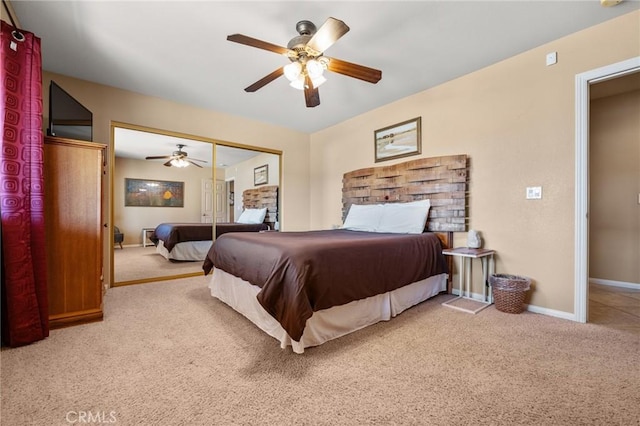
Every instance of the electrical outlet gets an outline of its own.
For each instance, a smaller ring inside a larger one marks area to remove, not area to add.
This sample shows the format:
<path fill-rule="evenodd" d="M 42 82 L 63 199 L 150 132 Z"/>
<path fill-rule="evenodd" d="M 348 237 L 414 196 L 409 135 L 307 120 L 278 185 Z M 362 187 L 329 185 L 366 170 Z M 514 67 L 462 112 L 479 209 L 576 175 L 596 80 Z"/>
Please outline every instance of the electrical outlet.
<path fill-rule="evenodd" d="M 536 187 L 527 187 L 526 190 L 526 199 L 542 199 L 542 189 L 541 185 Z"/>

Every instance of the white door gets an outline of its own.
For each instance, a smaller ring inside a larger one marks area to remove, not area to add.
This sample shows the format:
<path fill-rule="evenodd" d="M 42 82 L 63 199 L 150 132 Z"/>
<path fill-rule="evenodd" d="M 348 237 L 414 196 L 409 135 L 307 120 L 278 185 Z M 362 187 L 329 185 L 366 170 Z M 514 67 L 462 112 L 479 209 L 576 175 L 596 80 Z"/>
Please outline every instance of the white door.
<path fill-rule="evenodd" d="M 224 180 L 216 180 L 215 187 L 215 218 L 216 222 L 227 222 L 227 217 L 226 213 L 227 211 L 227 199 L 226 184 Z"/>
<path fill-rule="evenodd" d="M 213 203 L 213 179 L 202 179 L 201 186 L 201 223 L 212 223 L 213 221 L 214 206 Z"/>

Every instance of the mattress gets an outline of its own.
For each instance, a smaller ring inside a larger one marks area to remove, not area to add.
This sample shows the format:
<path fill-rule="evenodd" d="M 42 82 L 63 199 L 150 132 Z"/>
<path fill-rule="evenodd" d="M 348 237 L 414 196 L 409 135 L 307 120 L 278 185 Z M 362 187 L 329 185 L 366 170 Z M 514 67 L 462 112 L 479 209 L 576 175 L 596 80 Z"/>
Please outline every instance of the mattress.
<path fill-rule="evenodd" d="M 448 276 L 445 272 L 410 284 L 392 291 L 314 312 L 312 316 L 307 320 L 303 335 L 298 341 L 293 340 L 278 322 L 261 306 L 256 296 L 261 291 L 259 287 L 219 269 L 215 269 L 209 285 L 212 296 L 220 300 L 247 318 L 263 331 L 280 342 L 282 349 L 291 346 L 295 353 L 302 354 L 305 348 L 317 346 L 381 321 L 389 320 L 409 308 L 446 290 Z"/>
<path fill-rule="evenodd" d="M 448 272 L 439 238 L 434 233 L 410 234 L 395 234 L 362 232 L 343 230 L 327 230 L 306 232 L 234 233 L 223 235 L 214 242 L 203 264 L 203 269 L 207 274 L 213 266 L 260 288 L 257 298 L 262 307 L 281 324 L 291 338 L 298 340 L 302 336 L 307 320 L 317 311 L 388 292 L 435 275 Z"/>
<path fill-rule="evenodd" d="M 187 261 L 203 261 L 206 257 L 207 253 L 211 246 L 213 240 L 203 241 L 193 241 L 178 243 L 174 245 L 171 251 L 167 250 L 162 240 L 159 240 L 156 246 L 156 252 L 160 254 L 168 260 Z"/>

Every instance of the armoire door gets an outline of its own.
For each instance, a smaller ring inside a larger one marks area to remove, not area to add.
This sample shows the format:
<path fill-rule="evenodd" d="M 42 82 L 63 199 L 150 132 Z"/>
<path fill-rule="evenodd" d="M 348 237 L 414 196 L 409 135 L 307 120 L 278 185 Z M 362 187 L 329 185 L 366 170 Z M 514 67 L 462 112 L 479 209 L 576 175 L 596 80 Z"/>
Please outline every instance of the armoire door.
<path fill-rule="evenodd" d="M 103 254 L 102 191 L 105 150 L 105 146 L 97 143 L 50 137 L 46 137 L 44 147 L 44 177 L 48 291 L 50 327 L 55 328 L 82 323 L 101 320 L 103 316 L 102 305 L 103 288 L 102 281 Z"/>

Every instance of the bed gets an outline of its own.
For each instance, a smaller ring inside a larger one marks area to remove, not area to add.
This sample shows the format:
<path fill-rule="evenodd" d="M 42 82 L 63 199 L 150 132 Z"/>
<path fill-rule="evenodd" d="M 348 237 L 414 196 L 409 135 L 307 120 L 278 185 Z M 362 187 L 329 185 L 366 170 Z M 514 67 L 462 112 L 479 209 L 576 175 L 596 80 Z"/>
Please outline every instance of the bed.
<path fill-rule="evenodd" d="M 206 257 L 208 251 L 211 246 L 214 225 L 210 223 L 162 223 L 155 228 L 150 238 L 156 247 L 156 252 L 160 254 L 169 260 L 184 261 L 203 261 Z M 259 232 L 273 229 L 277 226 L 278 186 L 273 185 L 243 190 L 243 214 L 237 219 L 242 222 L 219 222 L 215 224 L 215 231 L 216 239 L 223 234 L 233 232 Z M 242 219 L 251 213 L 249 220 Z"/>
<path fill-rule="evenodd" d="M 363 169 L 345 174 L 343 180 L 343 229 L 313 231 L 223 235 L 212 245 L 203 264 L 205 274 L 213 271 L 209 286 L 211 294 L 245 316 L 265 332 L 279 341 L 282 348 L 289 346 L 297 353 L 383 320 L 388 320 L 414 305 L 447 290 L 448 263 L 442 254 L 442 248 L 451 246 L 452 232 L 466 230 L 466 209 L 467 163 L 466 156 L 450 156 L 416 160 L 391 166 Z M 425 219 L 420 226 L 412 223 L 411 233 L 399 232 L 398 222 L 404 222 L 404 210 L 423 213 Z M 373 212 L 387 219 L 368 221 Z"/>
<path fill-rule="evenodd" d="M 190 261 L 203 261 L 212 243 L 213 227 L 212 223 L 162 223 L 156 227 L 149 239 L 156 245 L 156 251 L 169 260 Z M 230 223 L 216 223 L 216 238 L 224 233 L 233 232 L 257 232 L 270 229 L 268 224 L 264 223 L 254 224 Z"/>

